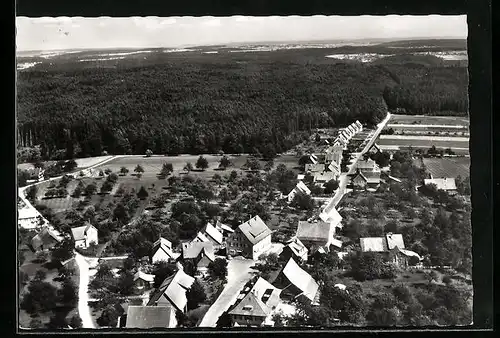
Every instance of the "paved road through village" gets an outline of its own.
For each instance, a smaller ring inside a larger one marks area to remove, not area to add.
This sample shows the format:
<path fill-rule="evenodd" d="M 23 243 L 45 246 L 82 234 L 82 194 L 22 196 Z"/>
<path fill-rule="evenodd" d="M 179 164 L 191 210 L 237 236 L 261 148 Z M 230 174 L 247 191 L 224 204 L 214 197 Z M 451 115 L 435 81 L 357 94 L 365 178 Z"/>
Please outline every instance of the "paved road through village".
<path fill-rule="evenodd" d="M 386 117 L 383 121 L 379 123 L 377 128 L 372 134 L 369 140 L 366 145 L 361 152 L 357 154 L 353 162 L 349 167 L 349 171 L 347 173 L 341 174 L 339 181 L 340 181 L 339 186 L 336 193 L 332 199 L 328 203 L 323 210 L 327 213 L 328 212 L 339 203 L 345 193 L 346 188 L 348 181 L 348 175 L 351 175 L 354 171 L 355 165 L 362 155 L 368 151 L 378 137 L 380 133 L 390 119 L 391 115 L 389 112 Z"/>
<path fill-rule="evenodd" d="M 235 301 L 241 290 L 248 280 L 253 276 L 251 267 L 256 263 L 249 259 L 244 259 L 237 257 L 228 262 L 228 272 L 227 283 L 224 289 L 213 305 L 209 309 L 200 323 L 199 327 L 215 327 L 218 319 Z"/>

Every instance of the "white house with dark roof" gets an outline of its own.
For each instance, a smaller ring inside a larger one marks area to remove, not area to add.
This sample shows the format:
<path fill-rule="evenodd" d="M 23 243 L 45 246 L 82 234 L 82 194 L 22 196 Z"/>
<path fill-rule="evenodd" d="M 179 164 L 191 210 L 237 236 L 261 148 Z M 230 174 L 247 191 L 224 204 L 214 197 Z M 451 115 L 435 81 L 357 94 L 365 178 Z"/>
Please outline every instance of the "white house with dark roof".
<path fill-rule="evenodd" d="M 300 180 L 291 192 L 287 195 L 287 198 L 288 202 L 291 202 L 297 194 L 310 195 L 311 193 L 310 189 L 301 181 Z"/>
<path fill-rule="evenodd" d="M 211 241 L 214 246 L 219 246 L 223 244 L 223 235 L 222 231 L 220 231 L 214 226 L 209 222 L 208 222 L 205 227 L 201 231 L 209 241 Z"/>
<path fill-rule="evenodd" d="M 268 251 L 271 246 L 271 236 L 272 232 L 258 215 L 243 223 L 235 229 L 235 232 L 228 237 L 227 244 L 227 251 L 228 255 L 233 256 L 241 255 L 245 257 L 257 260 L 260 255 Z"/>
<path fill-rule="evenodd" d="M 339 165 L 341 163 L 343 150 L 343 146 L 339 140 L 339 144 L 328 147 L 325 153 L 325 162 L 328 163 L 335 162 Z"/>
<path fill-rule="evenodd" d="M 75 247 L 84 248 L 88 248 L 91 243 L 98 244 L 98 230 L 91 224 L 87 222 L 85 225 L 79 227 L 71 228 L 71 232 L 75 243 Z"/>
<path fill-rule="evenodd" d="M 151 255 L 151 261 L 153 264 L 157 262 L 162 261 L 168 262 L 175 261 L 179 257 L 180 253 L 174 253 L 173 251 L 171 242 L 161 236 L 153 245 Z"/>
<path fill-rule="evenodd" d="M 317 303 L 319 296 L 319 285 L 312 277 L 297 264 L 293 258 L 290 258 L 287 263 L 280 272 L 273 284 L 277 287 L 282 289 L 282 295 L 286 298 L 290 298 L 295 299 L 301 297 L 308 300 L 313 303 Z"/>
<path fill-rule="evenodd" d="M 187 300 L 186 294 L 196 279 L 186 274 L 182 269 L 178 269 L 174 274 L 166 278 L 157 290 L 153 293 L 152 293 L 148 302 L 147 306 L 172 306 L 176 309 L 184 313 L 186 312 Z"/>
<path fill-rule="evenodd" d="M 282 290 L 275 287 L 263 278 L 259 277 L 250 289 L 229 309 L 228 313 L 231 319 L 233 326 L 247 326 L 254 327 L 267 326 L 266 324 L 278 306 L 281 302 L 280 295 Z"/>

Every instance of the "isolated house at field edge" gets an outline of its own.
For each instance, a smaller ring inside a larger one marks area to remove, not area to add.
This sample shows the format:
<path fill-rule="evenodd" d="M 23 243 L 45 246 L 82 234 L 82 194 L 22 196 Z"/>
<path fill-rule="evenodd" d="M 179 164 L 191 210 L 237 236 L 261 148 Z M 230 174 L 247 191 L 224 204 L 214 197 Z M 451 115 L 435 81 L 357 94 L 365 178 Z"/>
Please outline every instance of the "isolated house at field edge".
<path fill-rule="evenodd" d="M 86 225 L 74 228 L 71 228 L 72 235 L 75 243 L 75 247 L 85 248 L 89 247 L 91 243 L 98 244 L 98 230 L 91 224 L 87 222 Z"/>

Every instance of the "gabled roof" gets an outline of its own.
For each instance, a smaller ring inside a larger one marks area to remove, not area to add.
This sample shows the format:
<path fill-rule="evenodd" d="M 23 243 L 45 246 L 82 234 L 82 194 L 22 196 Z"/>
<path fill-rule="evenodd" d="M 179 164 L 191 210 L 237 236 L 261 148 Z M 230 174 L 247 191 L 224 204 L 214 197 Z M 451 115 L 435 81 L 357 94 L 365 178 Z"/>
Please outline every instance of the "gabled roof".
<path fill-rule="evenodd" d="M 362 124 L 358 121 L 360 120 L 356 120 L 355 123 L 357 126 L 362 127 Z"/>
<path fill-rule="evenodd" d="M 208 222 L 203 231 L 205 235 L 213 240 L 218 244 L 222 244 L 223 240 L 223 234 L 216 229 L 212 224 Z"/>
<path fill-rule="evenodd" d="M 149 300 L 148 305 L 154 305 L 161 297 L 165 297 L 169 302 L 179 310 L 183 311 L 187 303 L 186 292 L 191 287 L 194 282 L 194 278 L 186 274 L 182 269 L 178 269 L 176 273 L 166 278 L 158 289 L 152 295 Z"/>
<path fill-rule="evenodd" d="M 431 184 L 435 184 L 438 190 L 455 190 L 457 189 L 455 179 L 453 178 L 435 178 L 433 179 L 424 179 L 424 184 L 427 185 Z"/>
<path fill-rule="evenodd" d="M 86 224 L 82 226 L 74 228 L 71 228 L 71 230 L 74 240 L 76 241 L 80 240 L 84 240 L 88 230 L 92 228 L 96 230 L 97 230 L 93 225 L 88 222 L 86 222 Z"/>
<path fill-rule="evenodd" d="M 234 232 L 234 229 L 233 229 L 229 226 L 220 222 L 221 221 L 217 221 L 216 226 L 217 227 L 221 229 L 222 230 L 229 232 Z"/>
<path fill-rule="evenodd" d="M 298 192 L 308 195 L 311 193 L 310 189 L 301 181 L 299 181 L 294 189 L 295 190 Z"/>
<path fill-rule="evenodd" d="M 396 247 L 397 247 L 400 249 L 404 249 L 405 247 L 403 238 L 402 234 L 396 234 L 388 233 L 387 235 L 386 233 L 387 246 L 389 250 L 391 250 Z"/>
<path fill-rule="evenodd" d="M 318 162 L 318 160 L 316 156 L 314 155 L 309 155 L 309 161 L 313 164 L 319 163 Z"/>
<path fill-rule="evenodd" d="M 203 255 L 207 256 L 211 261 L 215 260 L 214 249 L 213 245 L 210 241 L 206 242 L 199 242 L 191 241 L 193 242 L 182 243 L 182 257 L 185 259 L 194 259 L 198 258 Z"/>
<path fill-rule="evenodd" d="M 295 237 L 292 238 L 292 239 L 288 241 L 286 246 L 290 248 L 295 255 L 300 256 L 301 256 L 303 251 L 307 252 L 308 251 L 304 244 L 301 242 L 299 238 Z"/>
<path fill-rule="evenodd" d="M 313 175 L 313 180 L 314 182 L 318 181 L 322 181 L 326 182 L 336 178 L 337 174 L 331 171 L 325 171 L 323 172 L 315 172 Z"/>
<path fill-rule="evenodd" d="M 254 293 L 248 292 L 233 308 L 229 313 L 229 315 L 237 315 L 262 317 L 266 317 L 270 314 L 271 310 L 261 301 L 258 298 Z"/>
<path fill-rule="evenodd" d="M 342 246 L 342 241 L 341 241 L 337 239 L 333 238 L 332 240 L 331 238 L 331 245 L 336 246 L 334 247 L 341 248 Z"/>
<path fill-rule="evenodd" d="M 259 243 L 260 241 L 268 236 L 270 236 L 272 232 L 262 220 L 258 215 L 248 220 L 250 221 L 245 222 L 238 227 L 241 232 L 243 233 L 250 243 L 255 244 Z"/>
<path fill-rule="evenodd" d="M 211 241 L 206 237 L 204 233 L 200 232 L 198 232 L 196 237 L 193 240 L 193 242 L 204 242 L 206 243 Z"/>
<path fill-rule="evenodd" d="M 364 238 L 360 238 L 360 244 L 362 253 L 363 252 L 373 251 L 374 252 L 383 252 L 388 251 L 386 239 L 383 237 L 366 237 Z"/>
<path fill-rule="evenodd" d="M 48 241 L 54 240 L 58 242 L 62 242 L 63 238 L 56 230 L 49 229 L 49 227 L 45 226 L 40 232 L 32 238 L 31 243 L 32 247 L 36 250 L 45 243 L 50 242 Z"/>
<path fill-rule="evenodd" d="M 334 161 L 333 161 L 329 164 L 328 169 L 328 170 L 334 173 L 335 174 L 340 174 L 340 168 L 338 164 Z"/>
<path fill-rule="evenodd" d="M 394 248 L 398 247 L 398 249 L 404 249 L 404 242 L 403 238 L 401 234 L 395 234 L 389 233 L 384 237 L 372 237 L 360 238 L 360 242 L 361 248 L 363 252 L 371 251 L 378 252 L 383 252 L 394 249 Z"/>
<path fill-rule="evenodd" d="M 283 269 L 282 273 L 288 280 L 291 283 L 301 290 L 303 295 L 312 301 L 315 299 L 319 287 L 315 280 L 305 271 L 291 258 Z"/>
<path fill-rule="evenodd" d="M 168 240 L 162 237 L 161 237 L 156 241 L 154 242 L 153 247 L 156 248 L 158 246 L 162 245 L 170 249 L 172 249 L 172 243 Z"/>
<path fill-rule="evenodd" d="M 317 161 L 318 159 L 316 155 L 314 154 L 310 154 L 310 157 Z"/>
<path fill-rule="evenodd" d="M 161 328 L 168 328 L 171 321 L 171 316 L 175 314 L 171 306 L 139 306 L 129 305 L 127 311 L 126 328 L 138 328 L 142 329 Z"/>
<path fill-rule="evenodd" d="M 327 241 L 328 243 L 330 233 L 331 233 L 330 229 L 333 225 L 330 223 L 322 221 L 313 222 L 303 221 L 299 221 L 296 236 L 299 240 L 306 241 L 324 241 L 326 245 Z"/>
<path fill-rule="evenodd" d="M 259 277 L 251 287 L 249 291 L 245 295 L 231 310 L 228 314 L 235 315 L 242 315 L 266 317 L 281 303 L 280 295 L 282 290 L 275 287 L 263 278 Z"/>
<path fill-rule="evenodd" d="M 387 175 L 389 179 L 399 183 L 403 182 L 401 180 L 401 179 L 394 177 L 390 175 Z"/>
<path fill-rule="evenodd" d="M 154 280 L 155 275 L 149 274 L 147 274 L 141 271 L 137 271 L 135 275 L 134 276 L 134 281 L 138 280 L 139 279 L 144 280 L 144 281 L 152 283 Z"/>
<path fill-rule="evenodd" d="M 369 158 L 367 160 L 361 159 L 356 163 L 356 169 L 358 169 L 364 172 L 367 171 L 376 171 L 380 170 L 380 169 L 374 160 L 373 160 Z"/>

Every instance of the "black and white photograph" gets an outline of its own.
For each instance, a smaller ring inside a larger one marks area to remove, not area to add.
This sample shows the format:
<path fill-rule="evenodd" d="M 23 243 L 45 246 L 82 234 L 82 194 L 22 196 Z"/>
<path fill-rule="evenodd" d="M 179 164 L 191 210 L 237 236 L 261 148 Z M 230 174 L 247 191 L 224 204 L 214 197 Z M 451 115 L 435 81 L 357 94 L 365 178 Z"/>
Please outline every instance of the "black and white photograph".
<path fill-rule="evenodd" d="M 473 324 L 472 240 L 469 129 L 468 25 L 466 15 L 372 15 L 236 16 L 16 17 L 16 82 L 18 329 L 52 331 L 161 329 L 174 330 L 249 328 L 258 329 L 467 327 Z"/>

